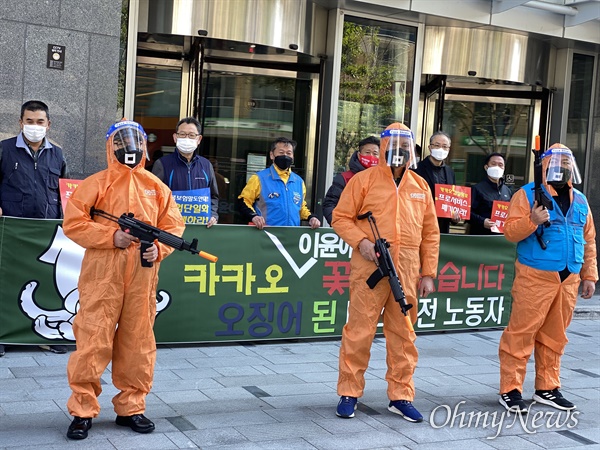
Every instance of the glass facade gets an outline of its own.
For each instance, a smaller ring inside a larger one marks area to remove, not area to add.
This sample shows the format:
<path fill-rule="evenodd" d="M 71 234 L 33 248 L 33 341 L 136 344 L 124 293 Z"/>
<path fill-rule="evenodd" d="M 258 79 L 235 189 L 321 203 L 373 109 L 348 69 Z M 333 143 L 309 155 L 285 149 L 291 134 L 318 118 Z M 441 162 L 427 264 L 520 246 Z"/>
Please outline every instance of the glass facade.
<path fill-rule="evenodd" d="M 369 135 L 379 135 L 391 122 L 401 122 L 410 127 L 410 121 L 416 40 L 416 28 L 412 27 L 346 16 L 344 26 L 339 93 L 339 99 L 334 172 L 338 173 L 344 171 L 351 155 L 357 148 L 358 142 Z"/>
<path fill-rule="evenodd" d="M 586 178 L 586 153 L 588 145 L 588 136 L 592 95 L 594 68 L 595 60 L 594 56 L 575 53 L 573 56 L 568 114 L 566 126 L 566 140 L 565 144 L 572 150 L 577 162 L 578 167 L 584 181 Z"/>
<path fill-rule="evenodd" d="M 164 66 L 138 66 L 136 73 L 136 86 L 134 119 L 143 126 L 148 136 L 148 151 L 150 160 L 147 164 L 147 168 L 151 167 L 153 161 L 167 153 L 174 151 L 174 145 L 173 134 L 180 115 L 181 89 L 181 68 Z"/>
<path fill-rule="evenodd" d="M 486 156 L 496 152 L 505 155 L 506 165 L 505 172 L 508 178 L 507 183 L 519 187 L 527 182 L 526 170 L 529 153 L 529 142 L 528 138 L 531 114 L 533 109 L 530 100 L 519 100 L 511 99 L 466 97 L 460 100 L 453 100 L 449 97 L 444 103 L 443 130 L 451 136 L 452 141 L 450 154 L 448 162 L 455 171 L 457 184 L 469 186 L 476 184 L 486 176 L 483 167 Z"/>
<path fill-rule="evenodd" d="M 203 131 L 202 155 L 210 159 L 221 182 L 220 190 L 219 223 L 245 223 L 245 219 L 238 214 L 236 205 L 238 196 L 246 184 L 250 176 L 270 165 L 269 152 L 271 143 L 278 137 L 284 137 L 296 140 L 298 144 L 294 157 L 294 172 L 305 178 L 306 170 L 306 131 L 309 127 L 311 81 L 300 79 L 226 72 L 208 71 L 204 75 L 202 115 Z"/>

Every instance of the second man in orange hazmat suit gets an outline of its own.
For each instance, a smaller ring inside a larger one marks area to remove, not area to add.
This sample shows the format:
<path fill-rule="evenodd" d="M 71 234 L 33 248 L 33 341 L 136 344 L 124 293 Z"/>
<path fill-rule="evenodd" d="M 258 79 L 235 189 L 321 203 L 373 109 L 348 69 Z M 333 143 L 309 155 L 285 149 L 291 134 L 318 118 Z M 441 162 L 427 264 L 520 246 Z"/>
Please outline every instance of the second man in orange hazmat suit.
<path fill-rule="evenodd" d="M 332 226 L 338 235 L 354 249 L 351 260 L 349 318 L 343 329 L 339 361 L 338 393 L 341 397 L 336 412 L 340 418 L 354 418 L 358 398 L 363 395 L 365 384 L 364 374 L 368 366 L 371 346 L 382 310 L 387 354 L 388 409 L 412 422 L 421 422 L 423 417 L 412 404 L 415 393 L 413 375 L 417 362 L 418 354 L 415 344 L 416 335 L 406 321 L 386 279 L 382 280 L 371 290 L 365 282 L 377 268 L 373 234 L 367 221 L 357 217 L 370 211 L 375 219 L 381 236 L 390 244 L 389 251 L 405 293 L 407 302 L 414 305 L 409 311 L 412 324 L 417 320 L 418 296 L 426 297 L 433 291 L 438 262 L 440 235 L 433 198 L 426 181 L 408 168 L 415 167 L 416 161 L 412 132 L 403 124 L 393 123 L 381 135 L 379 164 L 356 174 L 348 183 L 333 214 Z"/>

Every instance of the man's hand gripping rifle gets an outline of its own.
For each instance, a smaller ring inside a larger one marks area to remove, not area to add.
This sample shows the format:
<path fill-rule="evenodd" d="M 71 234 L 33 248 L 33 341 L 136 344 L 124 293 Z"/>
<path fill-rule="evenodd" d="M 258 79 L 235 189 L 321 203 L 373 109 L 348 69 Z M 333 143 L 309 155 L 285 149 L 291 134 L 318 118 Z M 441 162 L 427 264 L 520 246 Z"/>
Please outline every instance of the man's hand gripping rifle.
<path fill-rule="evenodd" d="M 395 299 L 399 303 L 401 310 L 405 317 L 408 328 L 412 331 L 414 331 L 408 312 L 414 306 L 406 302 L 406 298 L 389 251 L 390 244 L 380 236 L 376 223 L 371 211 L 369 211 L 357 217 L 359 220 L 368 219 L 375 241 L 375 250 L 377 257 L 377 268 L 371 275 L 366 282 L 370 289 L 374 289 L 375 287 L 383 277 L 387 276 L 389 281 L 390 286 Z"/>
<path fill-rule="evenodd" d="M 542 187 L 542 167 L 540 145 L 540 136 L 535 136 L 535 149 L 531 149 L 534 155 L 534 198 L 538 206 L 541 206 L 549 210 L 553 210 L 553 205 L 552 201 L 545 193 Z M 540 246 L 544 251 L 547 247 L 547 246 L 543 239 L 544 227 L 549 227 L 551 222 L 546 221 L 541 228 L 539 226 L 535 233 Z"/>
<path fill-rule="evenodd" d="M 155 240 L 169 246 L 181 251 L 187 251 L 214 262 L 218 261 L 217 257 L 206 252 L 197 250 L 198 240 L 194 238 L 191 243 L 177 236 L 159 229 L 137 219 L 135 219 L 133 213 L 124 213 L 119 217 L 113 215 L 101 210 L 92 207 L 90 211 L 91 217 L 98 216 L 116 222 L 120 226 L 121 230 L 132 235 L 140 240 L 140 245 L 141 265 L 144 267 L 152 267 L 153 263 L 144 259 L 143 256 L 147 249 L 152 246 Z"/>

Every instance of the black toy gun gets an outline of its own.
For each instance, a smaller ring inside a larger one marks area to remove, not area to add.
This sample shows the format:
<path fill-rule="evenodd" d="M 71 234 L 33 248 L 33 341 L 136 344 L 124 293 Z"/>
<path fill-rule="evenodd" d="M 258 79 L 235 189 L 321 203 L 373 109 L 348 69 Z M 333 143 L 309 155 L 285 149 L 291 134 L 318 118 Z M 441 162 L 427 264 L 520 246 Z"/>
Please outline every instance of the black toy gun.
<path fill-rule="evenodd" d="M 411 331 L 414 331 L 408 312 L 414 306 L 406 302 L 406 298 L 389 251 L 390 244 L 380 236 L 376 223 L 371 211 L 369 211 L 357 217 L 359 220 L 368 219 L 371 229 L 375 239 L 375 250 L 377 257 L 377 268 L 371 275 L 366 282 L 370 289 L 374 289 L 375 287 L 383 277 L 387 276 L 389 281 L 390 286 L 395 299 L 399 303 L 401 310 L 405 317 L 407 325 Z"/>
<path fill-rule="evenodd" d="M 545 193 L 542 187 L 542 167 L 540 145 L 540 136 L 535 136 L 535 147 L 532 151 L 534 155 L 534 199 L 537 203 L 538 206 L 541 206 L 548 210 L 553 210 L 553 205 L 552 201 Z M 542 249 L 545 250 L 547 246 L 542 237 L 544 231 L 543 227 L 550 227 L 550 222 L 546 221 L 543 225 L 536 230 L 536 237 Z"/>
<path fill-rule="evenodd" d="M 144 259 L 143 256 L 147 249 L 152 246 L 155 240 L 169 246 L 181 251 L 188 251 L 193 254 L 196 254 L 212 262 L 216 262 L 219 258 L 206 252 L 197 250 L 198 239 L 193 239 L 191 243 L 177 236 L 159 229 L 137 219 L 135 219 L 133 213 L 124 213 L 119 217 L 113 215 L 101 210 L 92 207 L 90 211 L 91 217 L 97 216 L 102 217 L 117 223 L 123 231 L 132 235 L 140 240 L 140 247 L 141 265 L 144 267 L 152 267 L 153 263 Z"/>

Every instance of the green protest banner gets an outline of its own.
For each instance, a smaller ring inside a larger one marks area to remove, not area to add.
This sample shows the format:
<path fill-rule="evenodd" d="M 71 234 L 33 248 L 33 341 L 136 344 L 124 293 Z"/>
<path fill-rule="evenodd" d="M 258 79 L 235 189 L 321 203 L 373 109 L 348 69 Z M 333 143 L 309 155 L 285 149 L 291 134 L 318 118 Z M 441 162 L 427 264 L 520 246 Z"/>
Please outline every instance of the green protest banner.
<path fill-rule="evenodd" d="M 311 338 L 340 336 L 346 320 L 351 249 L 329 228 L 313 230 L 306 227 L 272 227 L 261 231 L 249 226 L 219 225 L 209 228 L 190 225 L 183 236 L 187 240 L 198 239 L 200 249 L 220 257 L 216 264 L 185 252 L 176 251 L 161 264 L 157 296 L 156 339 L 162 343 L 179 343 Z M 53 341 L 74 341 L 72 326 L 78 306 L 77 280 L 84 250 L 64 236 L 60 221 L 4 218 L 0 219 L 0 280 L 2 295 L 0 299 L 0 343 L 37 344 Z M 510 289 L 514 275 L 515 247 L 501 236 L 471 236 L 443 235 L 436 292 L 427 299 L 419 299 L 417 331 L 432 331 L 505 326 L 510 312 Z"/>

